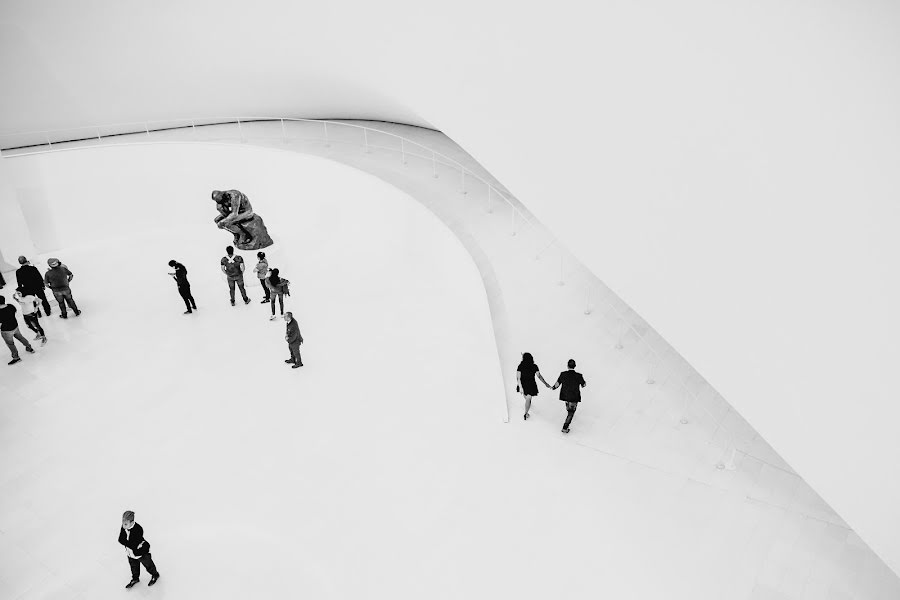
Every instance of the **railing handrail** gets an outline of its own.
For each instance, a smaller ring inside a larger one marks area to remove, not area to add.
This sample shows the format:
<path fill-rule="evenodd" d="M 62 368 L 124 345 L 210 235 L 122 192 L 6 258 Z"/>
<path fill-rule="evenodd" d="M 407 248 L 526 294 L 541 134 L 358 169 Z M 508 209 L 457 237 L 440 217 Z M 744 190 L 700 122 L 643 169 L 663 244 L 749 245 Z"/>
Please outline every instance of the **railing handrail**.
<path fill-rule="evenodd" d="M 540 252 L 539 256 L 555 246 L 560 253 L 561 260 L 565 260 L 564 254 L 571 254 L 559 245 L 559 240 L 550 234 L 545 228 L 535 225 L 524 212 L 524 207 L 518 207 L 492 183 L 486 180 L 458 161 L 421 143 L 392 132 L 348 122 L 328 119 L 312 119 L 292 117 L 258 117 L 212 117 L 172 119 L 168 120 L 151 120 L 87 126 L 73 128 L 0 134 L 0 139 L 16 136 L 43 136 L 48 142 L 17 147 L 14 149 L 48 147 L 48 149 L 26 154 L 33 154 L 57 151 L 52 145 L 91 140 L 96 138 L 102 142 L 103 138 L 118 137 L 132 135 L 150 134 L 154 131 L 159 131 L 221 125 L 238 124 L 256 122 L 299 122 L 323 124 L 326 129 L 326 142 L 328 125 L 354 128 L 363 130 L 366 137 L 365 146 L 390 150 L 394 149 L 368 143 L 368 132 L 389 136 L 401 140 L 401 153 L 405 142 L 420 147 L 431 153 L 431 159 L 435 161 L 439 157 L 454 167 L 459 169 L 464 180 L 467 174 L 487 186 L 489 199 L 496 194 L 511 208 L 514 227 L 516 214 L 537 233 L 542 234 L 551 240 Z M 656 367 L 664 365 L 663 356 L 640 333 L 630 319 L 626 318 L 613 302 L 602 299 L 620 321 L 643 342 L 655 358 Z M 737 451 L 735 435 L 711 411 L 701 404 L 699 408 L 712 419 L 716 427 L 712 434 L 712 439 L 722 430 L 728 442 L 725 451 L 731 450 L 732 455 L 728 462 L 723 461 L 718 464 L 719 468 L 729 465 Z M 51 134 L 92 130 L 97 134 L 75 140 L 50 141 Z M 140 130 L 112 134 L 103 136 L 100 128 L 109 129 L 134 125 L 142 125 Z M 700 398 L 689 388 L 684 381 L 679 381 L 677 386 L 695 402 Z M 590 274 L 596 282 L 579 277 L 578 279 L 590 289 L 597 281 L 608 290 L 610 289 L 596 275 Z M 178 126 L 151 129 L 151 124 L 174 124 L 182 123 Z M 0 151 L 8 151 L 14 148 L 3 148 L 0 143 Z M 426 159 L 430 157 L 405 152 Z M 672 369 L 668 368 L 665 372 L 668 376 Z M 21 153 L 13 156 L 21 156 L 27 153 Z M 748 456 L 749 452 L 739 451 Z M 653 381 L 648 377 L 648 384 Z"/>

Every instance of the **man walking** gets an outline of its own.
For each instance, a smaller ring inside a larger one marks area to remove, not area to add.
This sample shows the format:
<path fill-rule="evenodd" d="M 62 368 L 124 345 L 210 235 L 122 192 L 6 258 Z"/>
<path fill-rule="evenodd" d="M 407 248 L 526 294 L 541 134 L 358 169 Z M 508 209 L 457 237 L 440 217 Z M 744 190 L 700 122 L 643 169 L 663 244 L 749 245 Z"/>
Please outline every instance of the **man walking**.
<path fill-rule="evenodd" d="M 27 352 L 32 353 L 35 351 L 25 337 L 19 332 L 18 323 L 16 316 L 16 307 L 6 304 L 6 300 L 4 296 L 0 296 L 0 335 L 10 350 L 12 355 L 12 360 L 7 364 L 12 365 L 21 361 L 19 354 L 14 342 L 14 339 L 22 343 L 25 347 Z"/>
<path fill-rule="evenodd" d="M 45 316 L 51 316 L 51 307 L 47 299 L 44 291 L 45 287 L 44 279 L 37 268 L 30 264 L 25 256 L 19 256 L 18 261 L 21 266 L 16 272 L 17 287 L 23 287 L 25 295 L 34 295 L 41 299 L 42 306 Z"/>
<path fill-rule="evenodd" d="M 569 433 L 569 427 L 572 421 L 578 405 L 581 400 L 580 388 L 586 387 L 586 383 L 582 375 L 575 371 L 576 364 L 573 359 L 569 359 L 567 364 L 568 370 L 561 372 L 556 382 L 552 388 L 554 390 L 561 386 L 560 396 L 560 400 L 566 402 L 567 417 L 562 429 L 562 433 Z"/>
<path fill-rule="evenodd" d="M 45 333 L 40 324 L 38 319 L 39 311 L 37 310 L 38 302 L 36 297 L 32 295 L 27 295 L 23 293 L 23 288 L 19 287 L 17 291 L 12 296 L 21 307 L 24 321 L 27 327 L 37 334 L 35 340 L 41 340 L 42 345 L 46 345 L 47 339 Z"/>
<path fill-rule="evenodd" d="M 73 278 L 73 275 L 69 269 L 56 258 L 47 259 L 49 268 L 45 274 L 44 281 L 51 290 L 60 307 L 61 313 L 60 318 L 67 319 L 67 314 L 66 303 L 73 309 L 76 316 L 80 316 L 81 312 L 78 308 L 73 299 L 69 284 Z"/>
<path fill-rule="evenodd" d="M 191 293 L 190 284 L 186 278 L 187 271 L 183 264 L 178 262 L 173 259 L 168 262 L 169 267 L 174 268 L 174 272 L 169 273 L 176 281 L 178 291 L 184 301 L 186 308 L 185 314 L 191 314 L 193 309 L 198 309 Z"/>
<path fill-rule="evenodd" d="M 245 291 L 243 275 L 245 265 L 242 257 L 238 255 L 234 256 L 234 250 L 233 246 L 227 246 L 226 251 L 227 255 L 221 259 L 221 268 L 227 278 L 230 296 L 231 305 L 235 306 L 235 284 L 239 289 L 245 304 L 249 304 L 250 300 Z"/>
<path fill-rule="evenodd" d="M 142 527 L 134 521 L 135 515 L 133 511 L 124 511 L 118 542 L 125 547 L 132 575 L 131 581 L 125 587 L 129 589 L 139 582 L 140 572 L 141 563 L 151 576 L 148 586 L 153 586 L 160 576 L 150 554 L 150 544 L 144 539 Z"/>
<path fill-rule="evenodd" d="M 300 332 L 298 323 L 292 316 L 292 312 L 286 312 L 283 319 L 287 322 L 285 338 L 288 344 L 291 357 L 284 362 L 292 365 L 295 369 L 303 366 L 300 351 L 300 345 L 304 342 Z"/>

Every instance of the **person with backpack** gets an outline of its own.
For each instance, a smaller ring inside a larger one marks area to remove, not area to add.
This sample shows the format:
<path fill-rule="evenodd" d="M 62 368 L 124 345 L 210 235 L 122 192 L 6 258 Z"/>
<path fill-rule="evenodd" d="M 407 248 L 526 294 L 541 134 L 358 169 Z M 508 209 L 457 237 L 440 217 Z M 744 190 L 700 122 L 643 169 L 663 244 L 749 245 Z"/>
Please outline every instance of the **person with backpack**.
<path fill-rule="evenodd" d="M 586 382 L 581 374 L 575 371 L 576 364 L 573 359 L 569 359 L 567 363 L 568 370 L 561 372 L 556 382 L 552 388 L 554 390 L 562 386 L 560 393 L 559 399 L 566 403 L 567 417 L 562 429 L 562 433 L 569 433 L 569 427 L 572 421 L 578 405 L 581 401 L 580 388 L 586 387 Z"/>
<path fill-rule="evenodd" d="M 169 273 L 175 280 L 178 291 L 186 306 L 186 311 L 182 314 L 192 314 L 192 309 L 196 310 L 197 306 L 192 296 L 191 291 L 190 284 L 186 277 L 187 273 L 186 267 L 173 259 L 167 264 L 175 270 Z"/>
<path fill-rule="evenodd" d="M 245 304 L 249 304 L 250 300 L 245 291 L 243 274 L 245 267 L 243 259 L 240 255 L 234 255 L 234 246 L 226 246 L 226 256 L 221 259 L 220 263 L 222 272 L 226 275 L 229 290 L 231 306 L 235 306 L 235 285 L 239 288 L 243 300 Z"/>
<path fill-rule="evenodd" d="M 271 307 L 272 315 L 269 320 L 276 320 L 275 311 L 276 297 L 280 306 L 280 313 L 283 318 L 284 314 L 284 295 L 289 296 L 289 280 L 280 277 L 278 267 L 270 271 L 269 275 L 265 280 L 269 288 L 271 296 Z"/>

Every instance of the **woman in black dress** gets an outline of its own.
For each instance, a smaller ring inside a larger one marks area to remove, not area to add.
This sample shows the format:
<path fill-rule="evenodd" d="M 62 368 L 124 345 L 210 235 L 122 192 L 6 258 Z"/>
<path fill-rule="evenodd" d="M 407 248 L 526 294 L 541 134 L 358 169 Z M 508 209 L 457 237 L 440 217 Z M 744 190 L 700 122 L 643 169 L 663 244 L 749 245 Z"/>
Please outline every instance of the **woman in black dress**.
<path fill-rule="evenodd" d="M 535 364 L 532 355 L 526 352 L 522 355 L 522 359 L 517 369 L 517 380 L 518 382 L 517 391 L 521 391 L 525 398 L 525 412 L 523 418 L 525 420 L 529 419 L 529 414 L 532 398 L 538 394 L 538 390 L 535 379 L 536 375 L 546 387 L 550 387 L 539 371 L 539 367 Z"/>

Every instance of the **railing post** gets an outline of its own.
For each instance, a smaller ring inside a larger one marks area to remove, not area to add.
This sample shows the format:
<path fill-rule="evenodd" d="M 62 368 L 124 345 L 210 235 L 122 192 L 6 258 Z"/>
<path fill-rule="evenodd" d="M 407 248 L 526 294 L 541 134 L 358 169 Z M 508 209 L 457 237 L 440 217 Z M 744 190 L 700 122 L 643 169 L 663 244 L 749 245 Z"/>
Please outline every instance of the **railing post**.
<path fill-rule="evenodd" d="M 285 126 L 284 119 L 282 118 L 281 117 L 280 121 L 282 133 L 282 139 L 283 143 L 288 143 Z"/>
<path fill-rule="evenodd" d="M 436 155 L 434 150 L 432 150 L 433 173 L 433 178 L 438 178 L 438 175 L 436 167 Z"/>
<path fill-rule="evenodd" d="M 404 139 L 402 137 L 400 138 L 401 142 L 401 158 L 402 164 L 406 165 L 407 161 L 405 155 L 404 143 Z"/>
<path fill-rule="evenodd" d="M 650 350 L 652 355 L 650 367 L 648 371 L 648 375 L 645 383 L 648 385 L 653 385 L 656 383 L 655 374 L 658 368 L 661 359 L 653 351 L 649 344 L 646 340 L 643 340 Z"/>
<path fill-rule="evenodd" d="M 47 140 L 48 146 L 48 147 L 52 148 L 52 142 L 51 142 L 49 137 L 49 133 L 45 133 L 45 139 Z"/>
<path fill-rule="evenodd" d="M 492 190 L 492 186 L 488 185 L 488 192 L 487 207 L 487 211 L 489 214 L 493 213 L 493 209 L 491 204 Z"/>
<path fill-rule="evenodd" d="M 467 193 L 466 189 L 465 188 L 465 169 L 461 164 L 461 194 L 466 195 Z"/>
<path fill-rule="evenodd" d="M 511 233 L 512 237 L 517 235 L 516 226 L 516 211 L 515 207 L 510 207 L 512 208 L 511 215 Z"/>
<path fill-rule="evenodd" d="M 591 298 L 591 288 L 590 284 L 587 284 L 586 289 L 586 303 L 584 313 L 586 315 L 590 315 L 592 311 Z"/>
<path fill-rule="evenodd" d="M 245 143 L 246 141 L 244 137 L 243 131 L 242 124 L 240 120 L 236 120 L 239 127 L 240 143 Z"/>
<path fill-rule="evenodd" d="M 102 143 L 102 138 L 99 126 L 97 127 L 96 128 L 98 141 Z"/>
<path fill-rule="evenodd" d="M 627 322 L 624 317 L 620 317 L 622 324 L 620 328 L 615 347 L 618 350 L 622 350 L 624 347 L 623 341 L 625 335 L 629 329 L 629 326 Z"/>
<path fill-rule="evenodd" d="M 735 457 L 736 459 L 736 447 L 732 442 L 731 445 L 730 452 L 727 448 L 722 460 L 715 465 L 718 470 L 726 470 L 731 471 L 736 470 Z"/>
<path fill-rule="evenodd" d="M 324 129 L 325 141 L 325 145 L 326 147 L 330 147 L 330 142 L 328 134 L 327 123 L 328 122 L 323 121 Z"/>
<path fill-rule="evenodd" d="M 561 253 L 560 258 L 560 276 L 558 284 L 560 286 L 564 286 L 565 284 L 564 273 L 564 257 Z"/>
<path fill-rule="evenodd" d="M 145 130 L 147 134 L 147 135 L 149 139 L 150 134 L 149 129 L 149 123 L 145 122 Z"/>
<path fill-rule="evenodd" d="M 192 118 L 191 122 L 192 132 L 196 138 L 196 133 L 195 122 Z"/>
<path fill-rule="evenodd" d="M 365 149 L 365 153 L 370 153 L 368 142 L 367 128 L 364 128 L 363 131 L 364 131 Z"/>

